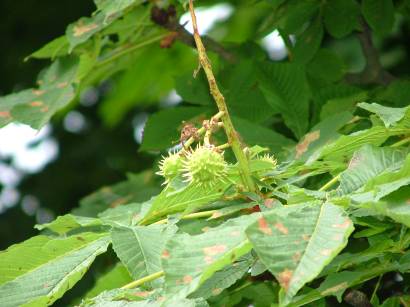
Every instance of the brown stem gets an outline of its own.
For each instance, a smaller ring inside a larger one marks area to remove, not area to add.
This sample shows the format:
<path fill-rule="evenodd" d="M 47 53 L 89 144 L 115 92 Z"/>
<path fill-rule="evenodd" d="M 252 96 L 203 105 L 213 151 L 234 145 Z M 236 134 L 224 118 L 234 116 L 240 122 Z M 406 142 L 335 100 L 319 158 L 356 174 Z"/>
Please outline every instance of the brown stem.
<path fill-rule="evenodd" d="M 394 77 L 382 67 L 380 60 L 379 53 L 374 44 L 372 38 L 371 31 L 367 23 L 363 20 L 361 21 L 362 31 L 357 34 L 359 40 L 363 54 L 366 60 L 366 65 L 362 72 L 349 74 L 346 76 L 346 80 L 351 83 L 360 84 L 369 84 L 376 83 L 384 85 L 388 85 L 392 81 L 394 80 Z"/>

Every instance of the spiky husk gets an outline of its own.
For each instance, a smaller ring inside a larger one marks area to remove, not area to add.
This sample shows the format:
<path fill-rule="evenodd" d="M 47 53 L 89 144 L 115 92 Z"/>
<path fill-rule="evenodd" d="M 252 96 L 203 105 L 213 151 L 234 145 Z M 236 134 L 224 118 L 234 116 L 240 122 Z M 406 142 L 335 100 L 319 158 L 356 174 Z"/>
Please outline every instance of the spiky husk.
<path fill-rule="evenodd" d="M 224 159 L 223 154 L 218 152 L 212 148 L 203 146 L 198 146 L 194 151 L 190 151 L 187 155 L 186 159 L 184 162 L 184 171 L 183 175 L 186 179 L 186 181 L 193 184 L 197 184 L 207 186 L 212 186 L 222 181 L 226 178 L 227 174 L 227 168 L 228 166 Z"/>
<path fill-rule="evenodd" d="M 173 179 L 177 177 L 182 174 L 184 157 L 179 153 L 170 153 L 167 157 L 163 157 L 163 158 L 159 163 L 159 168 L 160 170 L 156 173 L 159 175 L 163 176 L 165 180 L 164 184 L 168 183 Z"/>
<path fill-rule="evenodd" d="M 266 154 L 262 156 L 258 156 L 257 159 L 258 160 L 265 162 L 266 162 L 272 165 L 272 168 L 275 168 L 277 164 L 277 160 L 272 156 L 268 154 Z"/>

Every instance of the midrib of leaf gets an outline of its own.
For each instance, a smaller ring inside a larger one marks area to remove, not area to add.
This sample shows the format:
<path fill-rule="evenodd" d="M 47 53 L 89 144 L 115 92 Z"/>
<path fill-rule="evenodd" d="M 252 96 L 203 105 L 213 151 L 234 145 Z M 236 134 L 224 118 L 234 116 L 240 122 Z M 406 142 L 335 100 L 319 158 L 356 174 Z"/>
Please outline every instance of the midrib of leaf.
<path fill-rule="evenodd" d="M 104 246 L 103 246 L 98 249 L 92 254 L 90 255 L 79 264 L 77 266 L 75 270 L 71 271 L 72 272 L 68 275 L 63 276 L 60 280 L 52 289 L 49 293 L 50 294 L 52 294 L 56 292 L 56 288 L 57 290 L 59 287 L 64 281 L 66 279 L 72 275 L 76 272 L 79 272 L 79 268 L 82 267 L 82 264 L 85 263 L 91 258 L 95 257 L 98 253 L 100 251 L 104 249 Z M 95 241 L 103 241 L 101 240 L 105 237 L 101 238 L 100 238 L 94 241 L 93 240 L 93 244 L 97 242 Z M 83 246 L 81 249 L 82 249 L 85 247 Z M 76 250 L 77 251 L 80 249 Z"/>
<path fill-rule="evenodd" d="M 141 241 L 137 234 L 136 235 L 135 229 L 132 229 L 132 231 L 135 237 L 138 242 L 138 243 L 140 247 L 142 257 L 143 255 L 144 261 L 144 266 L 147 273 L 148 274 L 149 274 L 148 263 L 148 259 L 145 254 L 144 249 L 142 245 Z M 132 258 L 128 261 L 131 262 L 131 259 L 134 259 Z M 133 256 L 136 257 L 137 255 L 137 254 Z"/>
<path fill-rule="evenodd" d="M 317 221 L 315 224 L 314 230 L 313 230 L 311 238 L 308 243 L 306 247 L 302 257 L 301 260 L 300 260 L 294 275 L 292 276 L 291 282 L 291 284 L 294 278 L 292 277 L 295 276 L 297 276 L 301 266 L 300 267 L 300 263 L 302 263 L 308 251 L 310 246 L 314 240 L 314 239 L 317 235 L 318 228 L 321 216 L 322 216 L 324 206 L 325 205 L 321 204 L 321 208 L 318 216 Z"/>

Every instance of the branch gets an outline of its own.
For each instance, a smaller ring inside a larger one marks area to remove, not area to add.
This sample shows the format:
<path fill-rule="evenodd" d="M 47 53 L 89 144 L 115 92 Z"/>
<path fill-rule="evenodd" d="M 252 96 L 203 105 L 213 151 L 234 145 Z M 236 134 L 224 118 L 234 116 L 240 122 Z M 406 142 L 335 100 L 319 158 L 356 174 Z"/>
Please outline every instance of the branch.
<path fill-rule="evenodd" d="M 175 33 L 175 38 L 185 44 L 193 48 L 196 48 L 195 40 L 194 39 L 190 32 L 189 32 L 180 24 L 179 24 L 174 6 L 170 5 L 167 10 L 159 8 L 154 6 L 151 11 L 151 20 L 156 24 L 174 33 Z M 224 48 L 224 47 L 217 42 L 212 39 L 205 36 L 201 38 L 206 48 L 220 55 L 222 58 L 231 63 L 235 61 L 235 56 Z"/>
<path fill-rule="evenodd" d="M 349 74 L 346 76 L 346 80 L 351 83 L 362 84 L 369 84 L 376 83 L 384 85 L 388 85 L 392 81 L 394 80 L 394 76 L 393 76 L 383 68 L 381 64 L 378 50 L 374 46 L 371 34 L 371 31 L 367 23 L 363 20 L 361 20 L 362 32 L 358 32 L 358 37 L 361 47 L 364 56 L 366 60 L 366 65 L 362 72 Z"/>
<path fill-rule="evenodd" d="M 251 176 L 249 166 L 248 160 L 242 149 L 241 143 L 238 137 L 238 135 L 232 123 L 225 101 L 225 99 L 218 87 L 215 77 L 213 73 L 211 64 L 207 56 L 205 47 L 199 34 L 196 17 L 193 4 L 193 0 L 189 0 L 189 9 L 191 16 L 194 32 L 194 38 L 198 53 L 200 66 L 204 69 L 209 85 L 211 94 L 215 101 L 219 110 L 223 114 L 221 118 L 224 125 L 225 132 L 227 136 L 230 145 L 238 163 L 239 170 L 242 180 L 242 181 L 249 191 L 256 192 L 256 187 Z"/>

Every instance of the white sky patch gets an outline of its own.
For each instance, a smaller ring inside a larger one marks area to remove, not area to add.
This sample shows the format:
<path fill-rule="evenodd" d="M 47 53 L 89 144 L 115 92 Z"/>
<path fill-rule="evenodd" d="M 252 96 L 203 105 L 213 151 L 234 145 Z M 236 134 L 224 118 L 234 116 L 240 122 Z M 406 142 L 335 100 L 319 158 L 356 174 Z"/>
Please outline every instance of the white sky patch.
<path fill-rule="evenodd" d="M 145 125 L 148 119 L 148 114 L 144 112 L 141 112 L 134 117 L 133 121 L 134 133 L 134 137 L 135 141 L 139 144 L 141 144 L 143 139 L 143 134 Z"/>
<path fill-rule="evenodd" d="M 33 129 L 26 125 L 12 123 L 1 129 L 0 130 L 0 156 L 4 158 L 11 158 L 13 166 L 22 171 L 31 173 L 39 171 L 48 163 L 57 157 L 58 153 L 58 144 L 53 138 L 48 137 L 51 131 L 51 127 L 48 125 L 43 128 L 39 131 Z M 34 146 L 29 146 L 36 143 L 38 143 Z"/>
<path fill-rule="evenodd" d="M 215 23 L 227 20 L 231 16 L 233 12 L 233 6 L 227 3 L 222 3 L 208 8 L 203 8 L 199 7 L 195 9 L 198 24 L 198 28 L 200 35 L 205 34 L 213 27 Z M 191 33 L 193 33 L 193 29 L 191 19 L 189 11 L 181 16 L 180 21 L 182 25 L 186 23 L 185 28 Z"/>
<path fill-rule="evenodd" d="M 261 44 L 264 49 L 268 52 L 269 57 L 273 60 L 280 60 L 284 59 L 287 55 L 287 52 L 285 43 L 277 30 L 275 30 L 269 34 L 262 39 Z"/>

